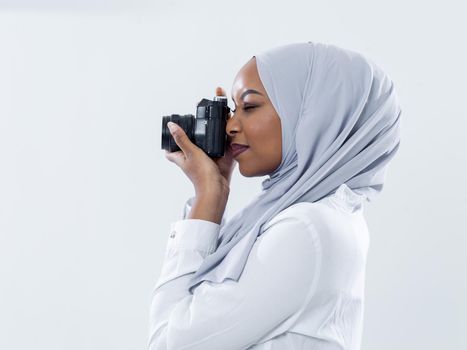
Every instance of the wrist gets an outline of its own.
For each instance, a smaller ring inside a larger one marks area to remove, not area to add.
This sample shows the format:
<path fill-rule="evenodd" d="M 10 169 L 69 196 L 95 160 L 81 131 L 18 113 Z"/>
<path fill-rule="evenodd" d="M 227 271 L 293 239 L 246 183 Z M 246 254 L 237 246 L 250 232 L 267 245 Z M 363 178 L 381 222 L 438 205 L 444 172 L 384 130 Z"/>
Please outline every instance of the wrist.
<path fill-rule="evenodd" d="M 227 204 L 228 196 L 221 193 L 212 193 L 202 192 L 204 193 L 195 196 L 192 207 L 188 216 L 188 219 L 199 219 L 209 221 L 220 224 Z"/>
<path fill-rule="evenodd" d="M 208 183 L 204 185 L 195 187 L 195 191 L 196 197 L 228 197 L 230 192 L 230 188 L 229 183 L 227 183 L 225 179 L 217 180 L 212 180 Z"/>

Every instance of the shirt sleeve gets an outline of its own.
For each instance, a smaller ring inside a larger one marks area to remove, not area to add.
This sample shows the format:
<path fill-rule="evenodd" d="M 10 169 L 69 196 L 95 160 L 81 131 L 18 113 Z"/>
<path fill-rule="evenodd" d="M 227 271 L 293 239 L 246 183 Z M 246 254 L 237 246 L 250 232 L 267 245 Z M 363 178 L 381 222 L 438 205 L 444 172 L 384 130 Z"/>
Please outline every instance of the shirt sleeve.
<path fill-rule="evenodd" d="M 216 249 L 216 243 L 220 225 L 209 221 L 195 219 L 191 220 L 179 220 L 172 225 L 176 236 L 170 239 L 161 274 L 152 294 L 149 319 L 149 350 L 189 349 L 194 350 L 247 349 L 301 309 L 306 301 L 314 281 L 319 276 L 320 252 L 313 230 L 313 226 L 296 217 L 285 217 L 272 225 L 258 238 L 253 247 L 239 281 L 227 279 L 222 283 L 203 282 L 194 289 L 191 295 L 188 290 L 188 283 L 192 275 L 199 267 L 205 257 Z"/>

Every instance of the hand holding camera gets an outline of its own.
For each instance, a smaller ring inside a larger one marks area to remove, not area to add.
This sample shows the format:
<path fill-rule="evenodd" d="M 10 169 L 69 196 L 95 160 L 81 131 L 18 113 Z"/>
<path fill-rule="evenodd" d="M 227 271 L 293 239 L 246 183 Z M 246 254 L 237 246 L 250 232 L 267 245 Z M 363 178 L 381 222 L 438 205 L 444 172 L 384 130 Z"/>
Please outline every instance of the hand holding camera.
<path fill-rule="evenodd" d="M 176 114 L 169 116 L 164 116 L 162 122 L 162 149 L 166 149 L 166 158 L 179 166 L 194 184 L 196 194 L 220 192 L 229 194 L 231 175 L 236 164 L 229 146 L 230 142 L 226 133 L 227 120 L 230 116 L 230 109 L 227 105 L 227 100 L 224 90 L 218 86 L 213 102 L 203 98 L 197 107 L 197 117 L 190 115 L 180 116 Z M 174 131 L 169 130 L 170 122 L 175 126 Z"/>

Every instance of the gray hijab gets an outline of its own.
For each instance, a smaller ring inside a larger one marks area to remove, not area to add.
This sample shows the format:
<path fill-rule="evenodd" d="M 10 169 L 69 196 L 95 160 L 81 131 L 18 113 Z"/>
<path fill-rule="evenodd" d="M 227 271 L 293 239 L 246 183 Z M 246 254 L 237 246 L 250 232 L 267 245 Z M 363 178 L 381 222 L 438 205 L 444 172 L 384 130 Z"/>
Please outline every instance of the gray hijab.
<path fill-rule="evenodd" d="M 261 235 L 263 225 L 284 209 L 298 202 L 315 202 L 334 193 L 344 183 L 352 190 L 370 202 L 382 190 L 388 164 L 398 150 L 400 142 L 400 120 L 401 110 L 392 80 L 380 67 L 359 53 L 319 42 L 289 44 L 271 49 L 255 56 L 260 79 L 281 121 L 282 141 L 282 163 L 262 183 L 262 192 L 221 227 L 216 251 L 207 256 L 189 282 L 189 293 L 202 281 L 221 283 L 226 279 L 238 281 L 256 238 Z"/>

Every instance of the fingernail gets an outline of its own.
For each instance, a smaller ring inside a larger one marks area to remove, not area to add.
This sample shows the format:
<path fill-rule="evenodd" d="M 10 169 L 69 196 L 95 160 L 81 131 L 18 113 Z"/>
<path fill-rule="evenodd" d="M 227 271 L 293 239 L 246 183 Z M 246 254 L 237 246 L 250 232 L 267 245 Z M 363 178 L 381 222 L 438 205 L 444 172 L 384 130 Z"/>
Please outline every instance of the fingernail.
<path fill-rule="evenodd" d="M 167 127 L 168 125 L 169 130 L 172 132 L 174 132 L 176 129 L 175 123 L 171 122 L 168 122 Z"/>

